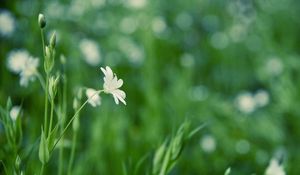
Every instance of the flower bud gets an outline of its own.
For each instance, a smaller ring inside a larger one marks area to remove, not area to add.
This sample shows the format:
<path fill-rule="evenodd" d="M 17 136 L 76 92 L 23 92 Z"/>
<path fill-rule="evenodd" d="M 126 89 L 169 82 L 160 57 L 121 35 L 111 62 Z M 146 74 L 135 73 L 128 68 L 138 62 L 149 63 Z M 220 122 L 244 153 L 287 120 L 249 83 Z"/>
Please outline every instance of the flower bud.
<path fill-rule="evenodd" d="M 158 173 L 161 168 L 164 158 L 165 154 L 166 154 L 167 146 L 167 141 L 165 141 L 155 152 L 153 160 L 153 171 L 152 169 L 153 173 L 152 171 L 153 174 L 158 174 Z"/>
<path fill-rule="evenodd" d="M 183 148 L 184 137 L 183 133 L 177 133 L 177 135 L 173 139 L 170 146 L 171 152 L 171 158 L 172 160 L 176 160 L 179 156 Z"/>
<path fill-rule="evenodd" d="M 17 155 L 15 162 L 15 166 L 18 170 L 20 167 L 21 163 L 21 159 L 19 155 Z"/>
<path fill-rule="evenodd" d="M 66 59 L 64 55 L 62 55 L 61 54 L 60 59 L 61 64 L 66 64 Z"/>
<path fill-rule="evenodd" d="M 45 18 L 43 14 L 39 14 L 38 18 L 38 22 L 41 29 L 42 29 L 46 26 L 46 22 Z"/>
<path fill-rule="evenodd" d="M 50 73 L 53 68 L 54 64 L 54 62 L 55 50 L 48 46 L 46 46 L 45 49 L 45 53 L 44 68 L 46 73 Z"/>
<path fill-rule="evenodd" d="M 59 80 L 59 74 L 56 78 L 52 77 L 54 76 L 50 77 L 49 82 L 49 93 L 50 99 L 54 100 L 55 97 L 57 93 L 57 88 Z"/>
<path fill-rule="evenodd" d="M 53 33 L 50 39 L 50 46 L 52 49 L 55 48 L 56 42 L 56 32 L 53 32 Z"/>
<path fill-rule="evenodd" d="M 224 174 L 225 175 L 229 175 L 231 171 L 231 170 L 230 166 L 229 168 L 227 168 Z"/>
<path fill-rule="evenodd" d="M 40 144 L 39 147 L 39 151 L 38 156 L 39 154 L 39 160 L 40 160 L 42 164 L 46 164 L 49 160 L 49 154 L 48 143 L 44 133 L 42 129 Z"/>

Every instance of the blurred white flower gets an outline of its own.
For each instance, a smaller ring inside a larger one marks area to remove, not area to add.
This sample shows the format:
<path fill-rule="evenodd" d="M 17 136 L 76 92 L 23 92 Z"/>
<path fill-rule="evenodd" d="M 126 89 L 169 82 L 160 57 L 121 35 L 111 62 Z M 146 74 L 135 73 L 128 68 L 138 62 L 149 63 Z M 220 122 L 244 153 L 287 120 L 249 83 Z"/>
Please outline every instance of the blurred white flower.
<path fill-rule="evenodd" d="M 216 143 L 215 138 L 210 135 L 205 135 L 201 140 L 200 145 L 201 143 L 201 148 L 202 148 L 204 152 L 210 153 L 214 151 L 215 151 L 216 147 Z"/>
<path fill-rule="evenodd" d="M 230 39 L 234 42 L 239 42 L 243 40 L 244 40 L 247 35 L 247 26 L 246 26 L 242 24 L 236 24 L 232 26 L 231 27 L 228 32 L 229 32 Z"/>
<path fill-rule="evenodd" d="M 29 57 L 26 61 L 24 67 L 20 73 L 20 77 L 21 77 L 20 81 L 20 85 L 26 87 L 27 87 L 29 82 L 35 80 L 37 72 L 37 68 L 39 64 L 39 59 L 37 58 Z"/>
<path fill-rule="evenodd" d="M 199 85 L 195 86 L 189 89 L 189 96 L 190 100 L 195 101 L 203 101 L 207 99 L 209 95 L 209 92 L 207 87 L 203 85 Z"/>
<path fill-rule="evenodd" d="M 126 98 L 126 96 L 125 92 L 119 89 L 123 84 L 123 80 L 122 79 L 118 79 L 116 75 L 114 75 L 114 74 L 110 67 L 106 66 L 106 68 L 105 69 L 101 67 L 101 69 L 105 76 L 104 79 L 104 83 L 103 88 L 104 86 L 104 91 L 105 93 L 109 93 L 113 95 L 114 99 L 116 104 L 119 104 L 119 100 L 124 104 L 126 105 L 126 103 L 124 99 Z"/>
<path fill-rule="evenodd" d="M 221 50 L 226 48 L 228 46 L 229 42 L 229 40 L 227 34 L 223 32 L 217 32 L 213 34 L 210 41 L 212 46 L 217 49 Z"/>
<path fill-rule="evenodd" d="M 10 12 L 6 11 L 0 11 L 0 35 L 7 36 L 9 36 L 14 32 L 15 28 L 15 20 L 11 14 Z"/>
<path fill-rule="evenodd" d="M 236 152 L 240 154 L 245 154 L 249 152 L 250 148 L 250 143 L 246 140 L 242 139 L 238 141 L 235 146 Z"/>
<path fill-rule="evenodd" d="M 267 91 L 263 90 L 259 90 L 258 93 L 257 91 L 253 97 L 255 101 L 255 103 L 257 107 L 261 107 L 266 106 L 269 102 L 269 95 Z"/>
<path fill-rule="evenodd" d="M 251 94 L 252 93 L 246 92 L 242 92 L 244 93 L 239 94 L 236 99 L 236 104 L 239 110 L 244 113 L 250 113 L 254 111 L 256 106 L 255 106 L 256 104 L 254 99 Z"/>
<path fill-rule="evenodd" d="M 89 65 L 94 66 L 98 66 L 101 61 L 101 57 L 97 43 L 95 41 L 88 39 L 84 39 L 80 41 L 79 45 L 80 51 L 81 51 L 83 55 L 83 58 Z"/>
<path fill-rule="evenodd" d="M 167 26 L 164 19 L 162 18 L 164 17 L 159 16 L 157 17 L 155 17 L 152 21 L 152 28 L 153 32 L 156 32 L 154 33 L 159 34 L 166 30 Z"/>
<path fill-rule="evenodd" d="M 61 20 L 61 17 L 65 17 L 65 11 L 66 13 L 65 6 L 63 4 L 58 1 L 50 1 L 49 3 L 48 1 L 45 11 L 47 17 L 56 18 L 60 18 Z"/>
<path fill-rule="evenodd" d="M 10 116 L 13 121 L 16 121 L 18 117 L 19 116 L 21 111 L 21 107 L 19 106 L 13 106 L 11 110 L 10 111 Z"/>
<path fill-rule="evenodd" d="M 135 64 L 139 65 L 140 64 L 144 61 L 144 51 L 142 47 L 135 43 L 132 39 L 125 37 L 121 38 L 120 39 L 118 45 L 120 50 L 124 53 L 123 54 L 127 56 L 129 60 L 130 61 Z"/>
<path fill-rule="evenodd" d="M 266 67 L 265 67 L 268 74 L 271 75 L 276 76 L 281 74 L 283 70 L 283 65 L 280 59 L 276 57 L 273 57 L 269 59 L 268 60 L 266 64 Z"/>
<path fill-rule="evenodd" d="M 180 61 L 181 65 L 184 67 L 188 68 L 192 67 L 195 63 L 195 59 L 194 56 L 188 53 L 185 53 L 181 56 Z"/>
<path fill-rule="evenodd" d="M 16 51 L 11 51 L 8 56 L 7 65 L 8 69 L 14 73 L 19 73 L 24 69 L 26 61 L 27 61 L 30 56 L 30 54 L 25 50 L 14 50 Z"/>
<path fill-rule="evenodd" d="M 278 161 L 276 159 L 272 159 L 269 164 L 269 165 L 266 170 L 265 175 L 285 175 L 285 172 L 282 165 L 280 165 Z"/>
<path fill-rule="evenodd" d="M 37 73 L 37 68 L 39 64 L 39 60 L 38 58 L 34 58 L 25 50 L 16 50 L 18 51 L 13 51 L 9 53 L 8 57 L 7 64 L 8 69 L 14 73 L 19 74 L 20 76 L 20 85 L 25 87 L 28 86 L 29 81 L 34 81 Z"/>
<path fill-rule="evenodd" d="M 99 94 L 98 91 L 95 90 L 91 88 L 88 88 L 86 91 L 86 95 L 89 100 L 88 101 L 89 104 L 94 107 L 101 105 L 101 99 Z"/>
<path fill-rule="evenodd" d="M 125 2 L 128 7 L 138 9 L 142 8 L 146 5 L 147 1 L 148 0 L 127 0 L 127 2 Z"/>
<path fill-rule="evenodd" d="M 179 28 L 183 30 L 185 30 L 191 28 L 192 23 L 193 25 L 193 20 L 190 14 L 186 13 L 187 12 L 183 12 L 181 13 L 178 15 L 177 15 L 176 19 L 176 23 Z"/>
<path fill-rule="evenodd" d="M 68 15 L 73 18 L 75 17 L 79 17 L 83 15 L 86 11 L 88 8 L 88 6 L 89 4 L 85 2 L 87 1 L 77 0 L 73 0 L 69 7 L 68 11 Z"/>
<path fill-rule="evenodd" d="M 136 31 L 136 30 L 138 26 L 138 22 L 136 18 L 130 17 L 126 17 L 122 19 L 120 23 L 120 29 L 123 33 L 130 34 Z"/>
<path fill-rule="evenodd" d="M 104 6 L 106 2 L 106 0 L 90 0 L 91 5 L 94 7 L 95 7 L 99 8 Z"/>

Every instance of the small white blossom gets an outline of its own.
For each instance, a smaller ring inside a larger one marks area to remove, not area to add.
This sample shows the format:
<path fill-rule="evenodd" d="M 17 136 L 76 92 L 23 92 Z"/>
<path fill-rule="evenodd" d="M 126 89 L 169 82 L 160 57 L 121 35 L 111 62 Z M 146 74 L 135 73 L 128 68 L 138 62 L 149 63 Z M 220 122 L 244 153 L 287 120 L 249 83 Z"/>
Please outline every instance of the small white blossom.
<path fill-rule="evenodd" d="M 95 89 L 89 88 L 86 90 L 86 95 L 89 100 L 88 101 L 89 104 L 94 107 L 101 105 L 101 99 L 99 94 Z"/>
<path fill-rule="evenodd" d="M 210 41 L 212 46 L 217 49 L 221 50 L 226 48 L 227 47 L 229 43 L 229 39 L 226 33 L 222 32 L 218 32 L 214 33 L 211 37 L 211 40 Z"/>
<path fill-rule="evenodd" d="M 39 64 L 39 62 L 38 58 L 35 58 L 31 57 L 27 59 L 25 63 L 24 67 L 21 72 L 20 74 L 21 78 L 20 81 L 20 85 L 23 86 L 27 87 L 29 82 L 32 81 L 34 81 L 36 77 L 37 72 L 37 68 Z"/>
<path fill-rule="evenodd" d="M 192 67 L 195 63 L 195 59 L 194 56 L 188 53 L 184 53 L 181 57 L 180 59 L 181 59 L 180 61 L 182 66 L 188 68 Z"/>
<path fill-rule="evenodd" d="M 259 90 L 253 97 L 255 101 L 257 107 L 262 107 L 266 106 L 269 102 L 269 93 L 267 91 L 263 90 Z"/>
<path fill-rule="evenodd" d="M 152 21 L 152 26 L 151 26 L 154 33 L 159 34 L 165 31 L 167 27 L 165 20 L 164 21 L 163 17 L 159 16 L 157 17 L 155 17 Z"/>
<path fill-rule="evenodd" d="M 214 137 L 210 135 L 205 135 L 201 140 L 200 145 L 201 143 L 201 148 L 202 148 L 204 152 L 210 153 L 215 151 L 216 147 L 216 142 Z"/>
<path fill-rule="evenodd" d="M 285 172 L 282 165 L 280 165 L 278 161 L 276 159 L 272 159 L 269 164 L 269 165 L 266 170 L 265 175 L 285 175 Z"/>
<path fill-rule="evenodd" d="M 143 48 L 132 40 L 132 39 L 124 37 L 120 39 L 118 45 L 121 52 L 128 57 L 129 61 L 137 65 L 141 64 L 144 60 L 145 56 Z"/>
<path fill-rule="evenodd" d="M 192 23 L 193 25 L 193 20 L 190 14 L 189 14 L 185 12 L 182 12 L 184 13 L 179 13 L 181 14 L 177 15 L 176 19 L 176 23 L 178 27 L 184 30 L 191 28 Z"/>
<path fill-rule="evenodd" d="M 146 6 L 147 2 L 147 0 L 127 0 L 126 5 L 130 8 L 136 9 L 140 9 Z"/>
<path fill-rule="evenodd" d="M 92 40 L 87 39 L 83 39 L 79 44 L 80 51 L 82 52 L 84 60 L 90 65 L 93 66 L 97 66 L 101 61 L 101 54 L 100 54 L 98 46 L 96 42 Z"/>
<path fill-rule="evenodd" d="M 123 33 L 127 34 L 131 34 L 135 32 L 137 30 L 138 24 L 138 20 L 136 18 L 130 17 L 126 17 L 122 19 L 120 23 L 120 29 Z"/>
<path fill-rule="evenodd" d="M 268 74 L 273 76 L 277 76 L 281 74 L 283 72 L 284 68 L 283 64 L 280 59 L 281 58 L 274 57 L 271 57 L 271 59 L 270 57 L 266 63 L 266 64 L 265 68 Z"/>
<path fill-rule="evenodd" d="M 8 58 L 7 65 L 8 69 L 14 73 L 19 73 L 24 69 L 26 61 L 30 56 L 30 54 L 25 50 L 14 50 L 9 53 Z"/>
<path fill-rule="evenodd" d="M 246 113 L 251 113 L 255 110 L 256 106 L 255 100 L 254 99 L 251 93 L 246 92 L 244 93 L 239 94 L 237 98 L 236 99 L 236 103 L 237 107 L 241 112 Z"/>
<path fill-rule="evenodd" d="M 7 36 L 9 36 L 14 32 L 15 28 L 15 21 L 13 17 L 10 12 L 6 11 L 1 11 L 0 14 L 0 35 Z"/>
<path fill-rule="evenodd" d="M 124 99 L 126 98 L 126 96 L 125 92 L 119 89 L 123 84 L 123 80 L 122 79 L 118 79 L 116 75 L 113 74 L 113 72 L 110 67 L 106 66 L 106 68 L 105 69 L 101 67 L 101 69 L 105 76 L 104 79 L 104 86 L 103 84 L 104 91 L 105 93 L 109 93 L 113 95 L 114 99 L 116 104 L 119 104 L 119 100 L 124 104 L 126 105 L 126 103 Z"/>
<path fill-rule="evenodd" d="M 30 81 L 34 81 L 36 77 L 37 72 L 37 68 L 39 64 L 39 60 L 38 58 L 34 58 L 25 50 L 16 50 L 18 51 L 13 51 L 9 53 L 8 58 L 7 65 L 8 69 L 12 72 L 20 75 L 20 85 L 26 87 Z"/>
<path fill-rule="evenodd" d="M 16 121 L 18 117 L 19 116 L 21 111 L 21 107 L 19 106 L 13 106 L 11 110 L 10 111 L 10 116 L 13 121 Z"/>
<path fill-rule="evenodd" d="M 247 154 L 250 150 L 251 146 L 249 142 L 249 141 L 242 139 L 238 141 L 235 145 L 235 149 L 237 153 L 242 154 Z"/>

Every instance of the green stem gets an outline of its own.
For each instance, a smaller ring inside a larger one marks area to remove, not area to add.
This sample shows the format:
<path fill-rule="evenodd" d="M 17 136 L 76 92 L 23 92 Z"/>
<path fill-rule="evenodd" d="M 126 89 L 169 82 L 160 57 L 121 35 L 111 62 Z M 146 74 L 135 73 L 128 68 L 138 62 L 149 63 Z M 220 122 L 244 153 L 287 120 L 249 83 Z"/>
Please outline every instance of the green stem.
<path fill-rule="evenodd" d="M 77 135 L 77 131 L 75 131 L 73 137 L 72 143 L 72 147 L 71 152 L 70 159 L 68 167 L 68 175 L 71 175 L 71 171 L 74 160 L 75 153 L 76 147 Z"/>
<path fill-rule="evenodd" d="M 43 29 L 41 29 L 41 36 L 43 49 L 43 55 L 45 58 L 46 53 L 45 55 L 45 43 L 44 38 Z"/>
<path fill-rule="evenodd" d="M 44 167 L 45 165 L 43 163 L 40 171 L 40 175 L 43 175 L 44 173 Z"/>
<path fill-rule="evenodd" d="M 50 136 L 52 129 L 53 118 L 54 104 L 54 99 L 51 99 L 51 105 L 50 118 L 50 122 L 48 130 L 48 136 Z"/>
<path fill-rule="evenodd" d="M 73 120 L 77 117 L 79 113 L 88 102 L 88 101 L 96 95 L 99 94 L 103 91 L 105 90 L 99 90 L 97 91 L 89 98 L 85 101 L 75 113 L 70 120 L 64 129 L 61 134 L 56 141 L 50 152 L 51 154 L 57 144 L 63 136 L 71 124 L 72 124 Z"/>
<path fill-rule="evenodd" d="M 47 73 L 46 77 L 46 81 L 45 94 L 45 106 L 44 121 L 44 131 L 47 135 L 48 117 L 47 119 L 48 107 L 48 92 L 49 80 L 49 76 Z"/>
<path fill-rule="evenodd" d="M 64 165 L 63 161 L 64 153 L 63 154 L 64 150 L 63 147 L 64 146 L 61 146 L 59 150 L 59 163 L 58 174 L 61 175 L 63 174 L 63 163 Z M 62 138 L 63 140 L 62 141 L 62 145 L 63 145 L 64 145 L 63 141 L 64 142 L 63 136 Z"/>
<path fill-rule="evenodd" d="M 62 106 L 62 113 L 61 115 L 62 119 L 60 127 L 60 133 L 61 135 L 64 127 L 65 119 L 67 111 L 67 84 L 66 75 L 63 76 L 64 83 L 63 83 Z M 59 162 L 58 175 L 62 175 L 63 173 L 63 167 L 64 161 L 63 163 L 64 152 L 64 148 L 65 147 L 61 146 L 59 150 Z M 63 136 L 62 138 L 62 146 L 65 143 L 63 143 L 64 141 Z"/>
<path fill-rule="evenodd" d="M 44 89 L 45 89 L 45 106 L 44 121 L 44 130 L 46 134 L 47 132 L 47 121 L 48 105 L 48 93 L 49 75 L 50 74 L 46 73 L 46 85 Z M 43 50 L 43 54 L 44 60 L 45 62 L 45 55 L 46 57 L 45 50 L 45 43 L 43 30 L 41 27 L 41 35 Z M 41 83 L 43 87 L 43 84 L 41 80 L 42 80 L 42 75 L 41 77 L 38 73 L 38 77 L 41 82 Z"/>

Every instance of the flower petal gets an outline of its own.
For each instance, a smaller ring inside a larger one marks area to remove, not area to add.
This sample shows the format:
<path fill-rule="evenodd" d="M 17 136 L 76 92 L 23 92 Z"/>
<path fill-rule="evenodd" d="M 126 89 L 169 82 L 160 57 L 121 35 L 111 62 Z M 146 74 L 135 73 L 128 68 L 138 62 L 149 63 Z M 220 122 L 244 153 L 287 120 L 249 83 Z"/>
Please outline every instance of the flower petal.
<path fill-rule="evenodd" d="M 92 106 L 95 107 L 99 105 L 101 105 L 101 99 L 99 95 L 98 93 L 97 95 L 97 91 L 91 88 L 88 88 L 86 91 L 86 95 L 88 99 L 88 103 Z"/>
<path fill-rule="evenodd" d="M 124 104 L 126 105 L 126 103 L 124 99 L 126 98 L 126 95 L 124 91 L 118 89 L 114 91 L 113 94 L 115 96 Z"/>
<path fill-rule="evenodd" d="M 120 104 L 119 103 L 118 97 L 114 94 L 113 93 L 114 100 L 116 104 Z"/>

